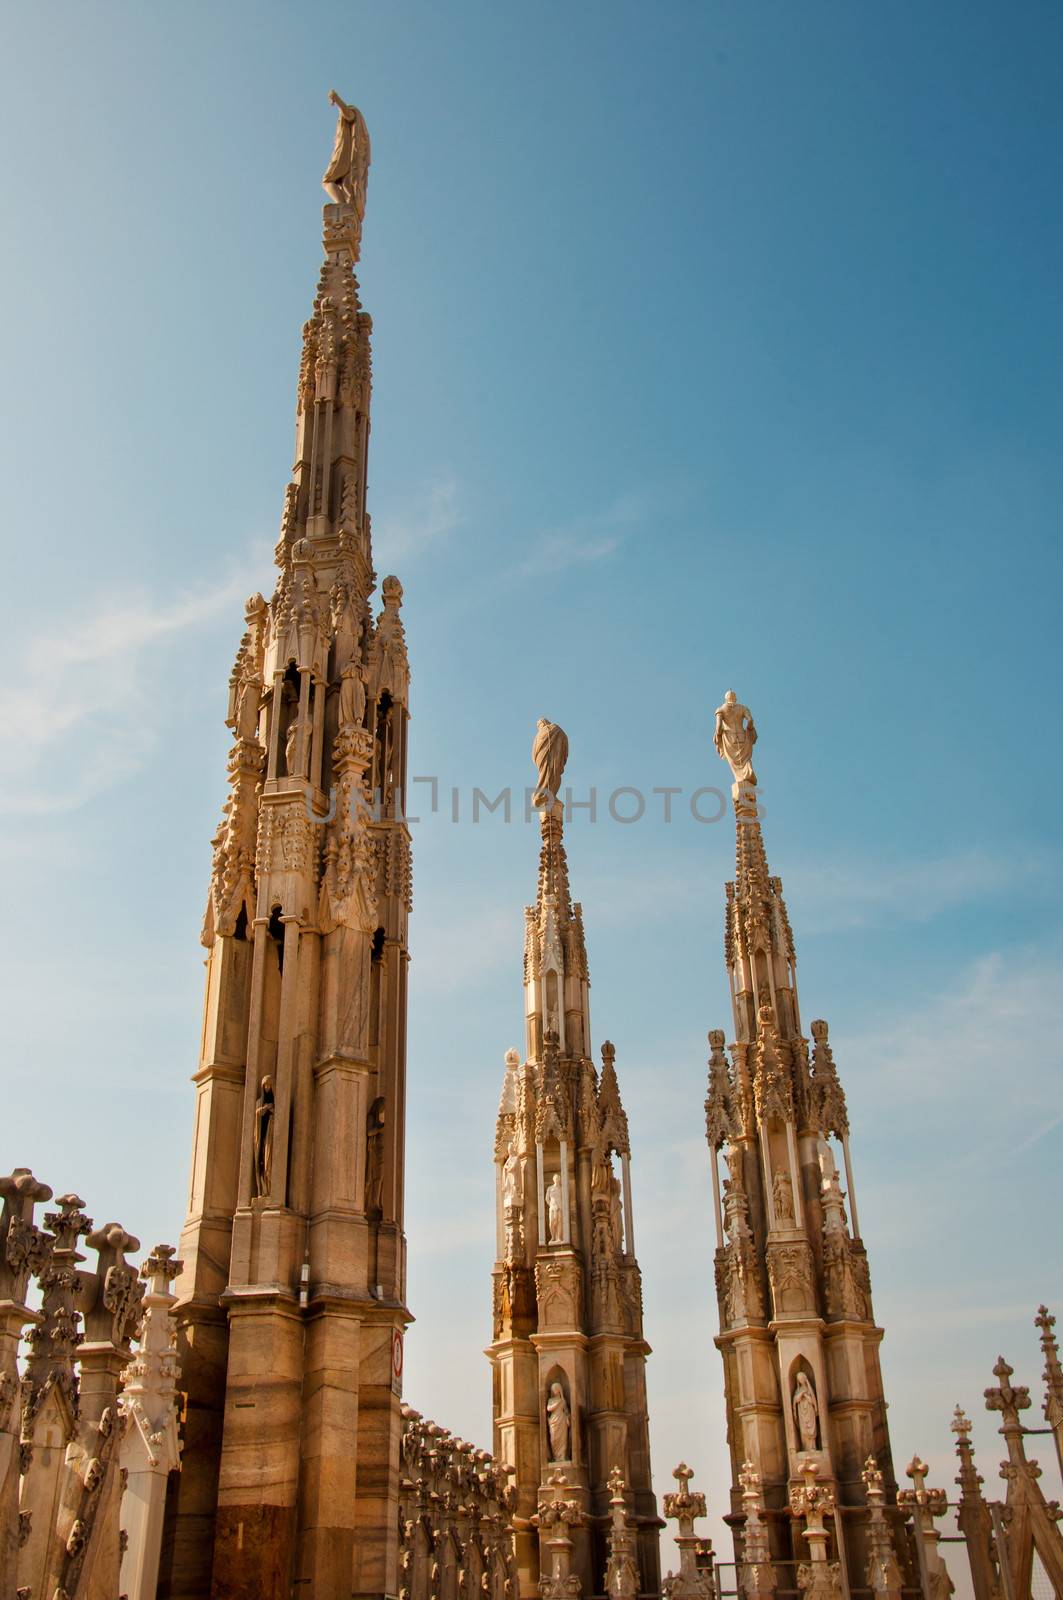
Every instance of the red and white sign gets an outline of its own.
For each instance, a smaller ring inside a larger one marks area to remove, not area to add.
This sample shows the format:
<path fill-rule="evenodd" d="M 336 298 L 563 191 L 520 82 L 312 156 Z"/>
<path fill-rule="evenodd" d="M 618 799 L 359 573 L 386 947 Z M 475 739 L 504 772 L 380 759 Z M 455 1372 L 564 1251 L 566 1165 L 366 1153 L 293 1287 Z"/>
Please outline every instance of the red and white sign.
<path fill-rule="evenodd" d="M 392 1342 L 392 1389 L 394 1394 L 401 1397 L 404 1355 L 403 1332 L 397 1328 L 393 1333 Z"/>

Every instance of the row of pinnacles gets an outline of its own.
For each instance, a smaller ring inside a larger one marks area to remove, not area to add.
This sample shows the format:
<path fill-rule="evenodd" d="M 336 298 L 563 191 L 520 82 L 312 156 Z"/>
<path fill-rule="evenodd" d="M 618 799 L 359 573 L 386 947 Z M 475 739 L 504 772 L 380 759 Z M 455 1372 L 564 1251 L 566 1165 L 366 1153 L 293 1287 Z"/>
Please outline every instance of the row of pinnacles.
<path fill-rule="evenodd" d="M 180 1467 L 172 1282 L 180 1268 L 171 1246 L 157 1245 L 138 1270 L 125 1259 L 140 1243 L 116 1222 L 94 1229 L 77 1194 L 64 1194 L 38 1227 L 35 1207 L 51 1199 L 53 1191 L 24 1168 L 0 1179 L 0 1594 L 10 1600 L 153 1600 L 156 1590 L 168 1476 Z M 81 1239 L 97 1254 L 95 1270 L 82 1270 Z"/>
<path fill-rule="evenodd" d="M 1063 1377 L 1052 1317 L 1043 1305 L 1036 1316 L 1045 1357 L 1045 1428 L 1024 1427 L 1018 1414 L 1031 1406 L 1029 1389 L 1011 1384 L 1012 1368 L 1001 1356 L 993 1369 L 999 1383 L 985 1390 L 985 1408 L 1001 1413 L 1007 1458 L 999 1467 L 1006 1488 L 1003 1500 L 987 1500 L 975 1463 L 970 1420 L 958 1405 L 951 1426 L 956 1438 L 958 1498 L 950 1502 L 946 1490 L 927 1486 L 927 1465 L 916 1455 L 905 1469 L 913 1487 L 898 1490 L 891 1504 L 880 1465 L 869 1455 L 861 1473 L 863 1505 L 843 1505 L 834 1487 L 821 1481 L 819 1461 L 809 1453 L 798 1458 L 799 1479 L 790 1488 L 787 1505 L 772 1515 L 767 1506 L 761 1476 L 750 1459 L 739 1473 L 741 1514 L 729 1517 L 735 1537 L 735 1567 L 716 1563 L 710 1542 L 694 1536 L 694 1521 L 706 1515 L 705 1497 L 689 1489 L 691 1469 L 682 1464 L 674 1471 L 681 1489 L 665 1497 L 665 1514 L 677 1521 L 681 1571 L 664 1579 L 663 1592 L 672 1600 L 721 1600 L 732 1593 L 746 1600 L 778 1600 L 782 1594 L 799 1591 L 804 1600 L 841 1600 L 855 1592 L 892 1600 L 918 1595 L 924 1600 L 949 1600 L 955 1589 L 942 1554 L 940 1521 L 951 1515 L 952 1541 L 964 1545 L 974 1600 L 1040 1600 L 1050 1591 L 1063 1597 L 1063 1542 L 1058 1525 L 1063 1516 L 1058 1500 L 1047 1500 L 1040 1484 L 1042 1468 L 1027 1456 L 1024 1441 L 1027 1434 L 1053 1434 L 1061 1476 L 1063 1472 Z M 863 1567 L 854 1573 L 846 1562 L 847 1526 L 855 1514 L 863 1517 L 866 1555 Z M 797 1559 L 789 1562 L 773 1559 L 769 1522 L 786 1523 Z"/>
<path fill-rule="evenodd" d="M 273 599 L 253 596 L 230 684 L 228 794 L 216 836 L 203 934 L 207 972 L 189 1207 L 177 1261 L 160 1245 L 137 1271 L 125 1258 L 140 1247 L 117 1223 L 95 1230 L 72 1193 L 37 1225 L 34 1208 L 52 1193 L 22 1169 L 0 1184 L 0 1600 L 391 1600 L 612 1600 L 844 1599 L 947 1600 L 952 1586 L 938 1547 L 946 1501 L 916 1457 L 901 1490 L 893 1468 L 868 1262 L 857 1215 L 846 1101 L 823 1020 L 802 1032 L 795 943 L 779 879 L 769 873 L 757 804 L 753 718 L 730 691 L 716 714 L 715 746 L 733 772 L 737 872 L 727 888 L 724 949 L 733 1033 L 711 1032 L 707 1116 L 729 1456 L 735 1581 L 694 1529 L 707 1507 L 683 1464 L 662 1509 L 678 1525 L 679 1572 L 662 1580 L 650 1457 L 642 1283 L 635 1247 L 630 1134 L 611 1043 L 594 1060 L 582 906 L 571 895 L 559 795 L 569 741 L 544 718 L 534 743 L 541 842 L 537 894 L 524 919 L 524 1049 L 508 1051 L 494 1146 L 497 1241 L 492 1281 L 493 1459 L 403 1405 L 406 1023 L 411 851 L 406 815 L 409 672 L 398 579 L 384 578 L 377 611 L 367 490 L 372 330 L 356 281 L 370 145 L 361 113 L 333 95 L 339 122 L 325 183 L 324 262 L 302 342 L 292 478 L 285 495 Z M 1003 1417 L 1006 1499 L 986 1501 L 963 1415 L 956 1413 L 960 1526 L 978 1600 L 1028 1600 L 1036 1562 L 1063 1600 L 1063 1542 L 1024 1446 L 1029 1395 L 1001 1359 L 985 1403 Z M 1049 1425 L 1063 1453 L 1063 1377 L 1049 1315 L 1041 1308 Z M 82 1237 L 99 1261 L 82 1271 Z"/>

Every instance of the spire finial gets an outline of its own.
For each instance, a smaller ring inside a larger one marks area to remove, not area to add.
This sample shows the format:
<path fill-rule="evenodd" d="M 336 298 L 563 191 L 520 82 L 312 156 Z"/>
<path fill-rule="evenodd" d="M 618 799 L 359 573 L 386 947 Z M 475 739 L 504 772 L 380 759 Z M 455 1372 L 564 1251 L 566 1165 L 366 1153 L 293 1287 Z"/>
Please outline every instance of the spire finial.
<path fill-rule="evenodd" d="M 544 718 L 539 718 L 532 748 L 532 758 L 538 772 L 538 785 L 533 798 L 533 805 L 538 809 L 544 808 L 551 809 L 558 799 L 561 781 L 568 758 L 569 744 L 567 736 L 561 727 Z"/>
<path fill-rule="evenodd" d="M 730 765 L 736 786 L 756 785 L 757 779 L 752 763 L 752 750 L 758 736 L 750 710 L 738 701 L 733 689 L 728 689 L 722 704 L 716 709 L 713 742 L 718 754 Z"/>
<path fill-rule="evenodd" d="M 364 118 L 358 108 L 346 104 L 335 90 L 330 90 L 329 101 L 337 109 L 338 117 L 332 156 L 322 179 L 322 185 L 333 204 L 326 208 L 326 249 L 344 246 L 349 249 L 353 262 L 358 260 L 365 207 L 368 173 L 371 157 L 370 139 Z"/>

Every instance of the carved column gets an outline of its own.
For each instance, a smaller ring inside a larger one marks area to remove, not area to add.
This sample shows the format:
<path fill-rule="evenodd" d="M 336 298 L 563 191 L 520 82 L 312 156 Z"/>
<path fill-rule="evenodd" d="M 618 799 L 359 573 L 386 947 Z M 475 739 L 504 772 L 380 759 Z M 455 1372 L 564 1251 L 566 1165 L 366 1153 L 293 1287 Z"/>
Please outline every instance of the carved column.
<path fill-rule="evenodd" d="M 971 1422 L 958 1405 L 950 1428 L 957 1435 L 956 1450 L 959 1461 L 959 1475 L 955 1481 L 961 1490 L 956 1522 L 964 1538 L 972 1578 L 975 1600 L 1001 1600 L 1000 1585 L 995 1554 L 991 1516 L 982 1492 L 983 1479 L 975 1468 L 973 1447 L 970 1441 Z"/>
<path fill-rule="evenodd" d="M 863 1474 L 868 1506 L 868 1544 L 867 1581 L 874 1594 L 885 1600 L 901 1600 L 902 1576 L 894 1551 L 889 1522 L 885 1510 L 886 1499 L 882 1474 L 873 1457 L 868 1457 Z"/>
<path fill-rule="evenodd" d="M 679 1551 L 680 1569 L 678 1574 L 668 1573 L 662 1584 L 662 1591 L 668 1600 L 712 1600 L 714 1592 L 710 1577 L 698 1567 L 697 1556 L 700 1542 L 694 1532 L 694 1521 L 707 1515 L 705 1495 L 689 1487 L 694 1472 L 682 1461 L 672 1472 L 679 1486 L 678 1490 L 665 1495 L 663 1503 L 664 1516 L 678 1525 L 675 1541 Z"/>
<path fill-rule="evenodd" d="M 915 1455 L 905 1471 L 913 1482 L 913 1489 L 898 1491 L 897 1507 L 911 1515 L 921 1575 L 929 1600 L 947 1600 L 954 1589 L 938 1547 L 939 1534 L 934 1521 L 947 1511 L 947 1496 L 943 1489 L 928 1489 L 925 1484 L 927 1466 Z"/>
<path fill-rule="evenodd" d="M 157 1586 L 168 1473 L 180 1468 L 176 1398 L 176 1326 L 170 1311 L 176 1301 L 169 1287 L 181 1268 L 172 1246 L 158 1245 L 140 1268 L 140 1277 L 145 1281 L 144 1316 L 138 1352 L 123 1373 L 123 1387 L 117 1403 L 123 1424 L 118 1460 L 124 1479 L 121 1514 L 126 1543 L 121 1559 L 120 1589 L 131 1600 L 155 1600 Z"/>
<path fill-rule="evenodd" d="M 1054 1330 L 1056 1318 L 1048 1313 L 1048 1308 L 1042 1304 L 1034 1321 L 1040 1331 L 1041 1345 L 1045 1360 L 1043 1378 L 1045 1385 L 1044 1416 L 1053 1431 L 1060 1471 L 1063 1475 L 1063 1366 L 1060 1362 L 1058 1346 Z"/>
<path fill-rule="evenodd" d="M 764 1515 L 765 1511 L 761 1479 L 752 1462 L 747 1460 L 743 1465 L 740 1477 L 743 1510 L 745 1518 L 742 1534 L 742 1561 L 740 1567 L 740 1587 L 745 1600 L 771 1600 L 777 1585 Z"/>
<path fill-rule="evenodd" d="M 824 1517 L 834 1514 L 836 1502 L 832 1490 L 818 1481 L 819 1467 L 814 1457 L 804 1456 L 800 1462 L 802 1481 L 790 1490 L 790 1508 L 794 1517 L 804 1519 L 803 1536 L 809 1548 L 811 1560 L 799 1564 L 797 1573 L 798 1585 L 807 1600 L 836 1600 L 841 1593 L 841 1574 L 839 1562 L 828 1558 L 830 1535 L 824 1524 Z"/>
<path fill-rule="evenodd" d="M 13 1595 L 17 1587 L 20 1538 L 19 1478 L 20 1470 L 21 1399 L 17 1355 L 23 1329 L 42 1320 L 25 1303 L 30 1276 L 41 1269 L 51 1242 L 34 1224 L 34 1205 L 51 1198 L 52 1190 L 34 1178 L 31 1170 L 19 1168 L 0 1179 L 0 1194 L 4 1203 L 0 1215 L 0 1594 Z"/>
<path fill-rule="evenodd" d="M 36 1594 L 48 1594 L 48 1575 L 57 1572 L 56 1517 L 62 1495 L 68 1447 L 77 1453 L 78 1385 L 74 1361 L 81 1340 L 79 1303 L 84 1300 L 84 1280 L 77 1267 L 84 1259 L 77 1248 L 79 1239 L 93 1227 L 79 1197 L 71 1193 L 58 1197 L 58 1211 L 46 1214 L 45 1220 L 54 1238 L 50 1255 L 40 1273 L 43 1319 L 30 1335 L 23 1392 L 22 1451 L 24 1470 L 21 1493 L 23 1507 L 29 1514 L 25 1543 L 18 1557 L 19 1585 Z"/>
<path fill-rule="evenodd" d="M 535 1520 L 540 1532 L 540 1542 L 544 1557 L 541 1565 L 545 1575 L 540 1579 L 539 1590 L 542 1600 L 573 1600 L 582 1592 L 579 1578 L 570 1571 L 573 1545 L 569 1530 L 583 1527 L 584 1517 L 578 1500 L 565 1497 L 565 1491 L 570 1487 L 565 1473 L 558 1469 L 548 1478 L 546 1488 L 548 1497 L 541 1504 Z"/>
<path fill-rule="evenodd" d="M 117 1458 L 119 1439 L 117 1395 L 121 1373 L 131 1357 L 130 1342 L 139 1329 L 143 1291 L 135 1269 L 125 1261 L 126 1252 L 139 1250 L 139 1241 L 117 1223 L 109 1223 L 89 1234 L 86 1241 L 97 1253 L 97 1271 L 84 1274 L 85 1336 L 79 1348 L 81 1373 L 80 1412 L 75 1439 L 68 1450 L 57 1524 L 58 1540 L 47 1578 L 71 1596 L 76 1594 L 83 1575 L 92 1573 L 93 1583 L 117 1593 L 120 1567 L 119 1510 L 121 1489 Z"/>
<path fill-rule="evenodd" d="M 1057 1594 L 1063 1594 L 1063 1542 L 1057 1526 L 1058 1506 L 1048 1506 L 1039 1482 L 1041 1471 L 1039 1464 L 1026 1459 L 1023 1438 L 1025 1432 L 1018 1413 L 1031 1407 L 1030 1391 L 1026 1385 L 1011 1385 L 1013 1369 L 1001 1355 L 993 1369 L 999 1384 L 985 1391 L 986 1408 L 1002 1414 L 1001 1430 L 1009 1456 L 999 1469 L 1008 1486 L 1003 1514 L 993 1507 L 994 1523 L 1005 1593 L 1015 1597 L 1029 1593 L 1033 1556 L 1035 1549 Z"/>
<path fill-rule="evenodd" d="M 635 1539 L 629 1528 L 624 1478 L 618 1467 L 614 1467 L 609 1479 L 610 1495 L 610 1525 L 608 1535 L 609 1556 L 604 1579 L 605 1592 L 614 1600 L 633 1600 L 639 1591 L 639 1569 L 634 1555 Z"/>

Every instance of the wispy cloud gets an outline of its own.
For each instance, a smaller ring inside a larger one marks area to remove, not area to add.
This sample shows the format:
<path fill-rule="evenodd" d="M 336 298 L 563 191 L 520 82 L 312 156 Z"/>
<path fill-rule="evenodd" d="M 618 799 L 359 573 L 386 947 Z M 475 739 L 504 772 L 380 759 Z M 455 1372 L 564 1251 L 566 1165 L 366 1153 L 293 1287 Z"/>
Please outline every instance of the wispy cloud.
<path fill-rule="evenodd" d="M 799 904 L 800 928 L 806 932 L 824 933 L 902 922 L 924 923 L 951 909 L 1004 894 L 1012 894 L 1020 887 L 1027 891 L 1055 874 L 1056 862 L 1008 853 L 971 849 L 927 859 L 901 862 L 871 857 L 859 860 L 825 860 L 786 870 L 783 886 L 792 910 Z"/>
<path fill-rule="evenodd" d="M 429 483 L 405 503 L 388 507 L 373 514 L 373 533 L 375 564 L 379 567 L 390 567 L 415 561 L 433 546 L 446 539 L 461 523 L 458 485 L 453 476 L 446 474 Z"/>
<path fill-rule="evenodd" d="M 649 509 L 646 497 L 638 494 L 627 494 L 619 497 L 605 510 L 576 517 L 560 525 L 531 534 L 526 538 L 528 553 L 517 569 L 519 576 L 526 577 L 557 573 L 577 566 L 588 565 L 608 558 L 615 554 L 630 531 L 644 521 Z"/>
<path fill-rule="evenodd" d="M 158 660 L 168 645 L 230 613 L 237 629 L 240 602 L 266 567 L 265 552 L 257 550 L 230 576 L 166 602 L 136 590 L 87 602 L 76 618 L 59 618 L 21 644 L 17 652 L 25 667 L 18 685 L 0 687 L 0 718 L 7 732 L 8 781 L 0 808 L 9 813 L 47 813 L 71 810 L 127 778 L 140 767 L 159 736 L 159 716 L 155 690 Z"/>
<path fill-rule="evenodd" d="M 1059 1039 L 1063 1033 L 1063 961 L 1057 951 L 1018 949 L 982 955 L 958 980 L 918 1008 L 906 1013 L 901 1027 L 884 1029 L 881 1017 L 870 1031 L 844 1042 L 845 1057 L 860 1061 L 862 1077 L 873 1086 L 872 1095 L 896 1104 L 898 1094 L 909 1104 L 954 1106 L 959 1095 L 970 1119 L 976 1107 L 1012 1158 L 1059 1125 L 1058 1100 Z M 1025 1147 L 1010 1142 L 1020 1128 L 1026 1136 Z M 1031 1128 L 1030 1116 L 1041 1119 Z"/>

